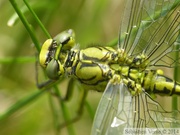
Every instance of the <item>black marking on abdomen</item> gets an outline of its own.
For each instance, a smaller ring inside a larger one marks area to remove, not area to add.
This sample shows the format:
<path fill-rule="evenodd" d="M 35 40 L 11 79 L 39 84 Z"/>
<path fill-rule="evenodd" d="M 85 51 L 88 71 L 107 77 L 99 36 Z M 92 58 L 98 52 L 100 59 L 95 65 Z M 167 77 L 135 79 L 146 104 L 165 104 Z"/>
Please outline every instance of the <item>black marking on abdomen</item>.
<path fill-rule="evenodd" d="M 164 86 L 163 90 L 156 89 L 156 83 L 154 86 L 153 92 L 155 93 L 162 94 L 169 95 L 171 91 L 165 87 Z"/>
<path fill-rule="evenodd" d="M 171 97 L 175 92 L 176 86 L 175 82 L 172 90 L 172 91 L 170 95 Z"/>

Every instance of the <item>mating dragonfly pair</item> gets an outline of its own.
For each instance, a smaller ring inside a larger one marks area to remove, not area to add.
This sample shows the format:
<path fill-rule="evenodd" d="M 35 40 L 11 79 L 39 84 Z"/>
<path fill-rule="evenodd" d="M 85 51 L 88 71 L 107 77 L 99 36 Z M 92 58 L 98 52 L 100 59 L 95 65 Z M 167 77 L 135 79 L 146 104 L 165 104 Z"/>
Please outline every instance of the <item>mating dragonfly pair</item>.
<path fill-rule="evenodd" d="M 180 66 L 180 1 L 160 1 L 162 2 L 143 0 L 128 0 L 126 3 L 125 10 L 121 25 L 117 49 L 110 47 L 99 46 L 89 47 L 85 49 L 79 49 L 76 45 L 74 32 L 70 29 L 61 33 L 52 39 L 48 39 L 43 45 L 39 57 L 40 65 L 45 68 L 48 77 L 52 80 L 57 80 L 63 76 L 67 76 L 75 78 L 80 81 L 86 90 L 94 90 L 104 92 L 96 113 L 92 130 L 92 134 L 117 134 L 124 133 L 126 128 L 131 128 L 135 129 L 134 134 L 140 134 L 138 129 L 155 129 L 152 131 L 156 131 L 161 128 L 174 128 L 180 127 L 180 112 L 177 110 L 170 112 L 165 111 L 158 102 L 154 101 L 155 94 L 169 96 L 176 95 L 180 95 L 180 83 L 172 80 L 164 75 L 162 70 L 156 68 L 159 67 L 172 68 Z"/>

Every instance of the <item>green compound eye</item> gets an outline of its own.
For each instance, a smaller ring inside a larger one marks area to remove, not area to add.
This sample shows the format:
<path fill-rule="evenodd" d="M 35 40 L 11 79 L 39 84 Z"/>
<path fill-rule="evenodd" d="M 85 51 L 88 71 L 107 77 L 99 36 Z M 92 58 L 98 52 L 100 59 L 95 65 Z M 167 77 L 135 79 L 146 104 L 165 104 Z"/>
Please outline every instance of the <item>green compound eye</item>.
<path fill-rule="evenodd" d="M 53 59 L 52 59 L 48 64 L 46 68 L 46 72 L 48 77 L 53 80 L 55 80 L 59 78 L 59 76 L 63 75 L 64 74 L 64 70 L 63 66 L 60 62 L 60 61 Z"/>
<path fill-rule="evenodd" d="M 62 44 L 62 50 L 70 50 L 73 46 L 74 48 L 75 42 L 75 34 L 73 30 L 71 29 L 64 31 L 59 34 L 55 37 L 54 36 L 54 40 L 58 41 L 57 42 L 57 44 Z"/>

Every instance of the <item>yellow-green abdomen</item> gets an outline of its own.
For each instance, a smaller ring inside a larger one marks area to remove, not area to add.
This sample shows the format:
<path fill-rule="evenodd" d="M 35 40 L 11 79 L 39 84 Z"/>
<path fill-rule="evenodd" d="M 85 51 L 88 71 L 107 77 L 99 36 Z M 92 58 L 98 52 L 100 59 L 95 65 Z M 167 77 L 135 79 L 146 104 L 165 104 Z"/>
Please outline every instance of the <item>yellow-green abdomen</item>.
<path fill-rule="evenodd" d="M 166 95 L 170 95 L 169 96 L 176 94 L 174 95 L 180 95 L 180 83 L 173 80 L 167 77 L 162 74 L 159 74 L 157 70 L 148 70 L 145 74 L 143 84 L 144 89 L 150 94 Z"/>

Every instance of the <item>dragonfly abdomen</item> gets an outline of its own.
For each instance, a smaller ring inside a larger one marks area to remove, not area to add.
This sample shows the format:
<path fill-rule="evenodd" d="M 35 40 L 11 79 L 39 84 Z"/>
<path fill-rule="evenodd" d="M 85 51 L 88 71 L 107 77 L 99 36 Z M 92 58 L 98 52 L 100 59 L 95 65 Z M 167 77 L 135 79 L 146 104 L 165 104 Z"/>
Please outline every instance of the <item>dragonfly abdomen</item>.
<path fill-rule="evenodd" d="M 147 72 L 146 72 L 144 77 L 143 86 L 146 91 L 147 92 L 151 94 L 168 95 L 180 95 L 180 83 L 173 80 L 165 76 L 161 73 L 159 71 L 161 70 L 147 70 Z"/>

